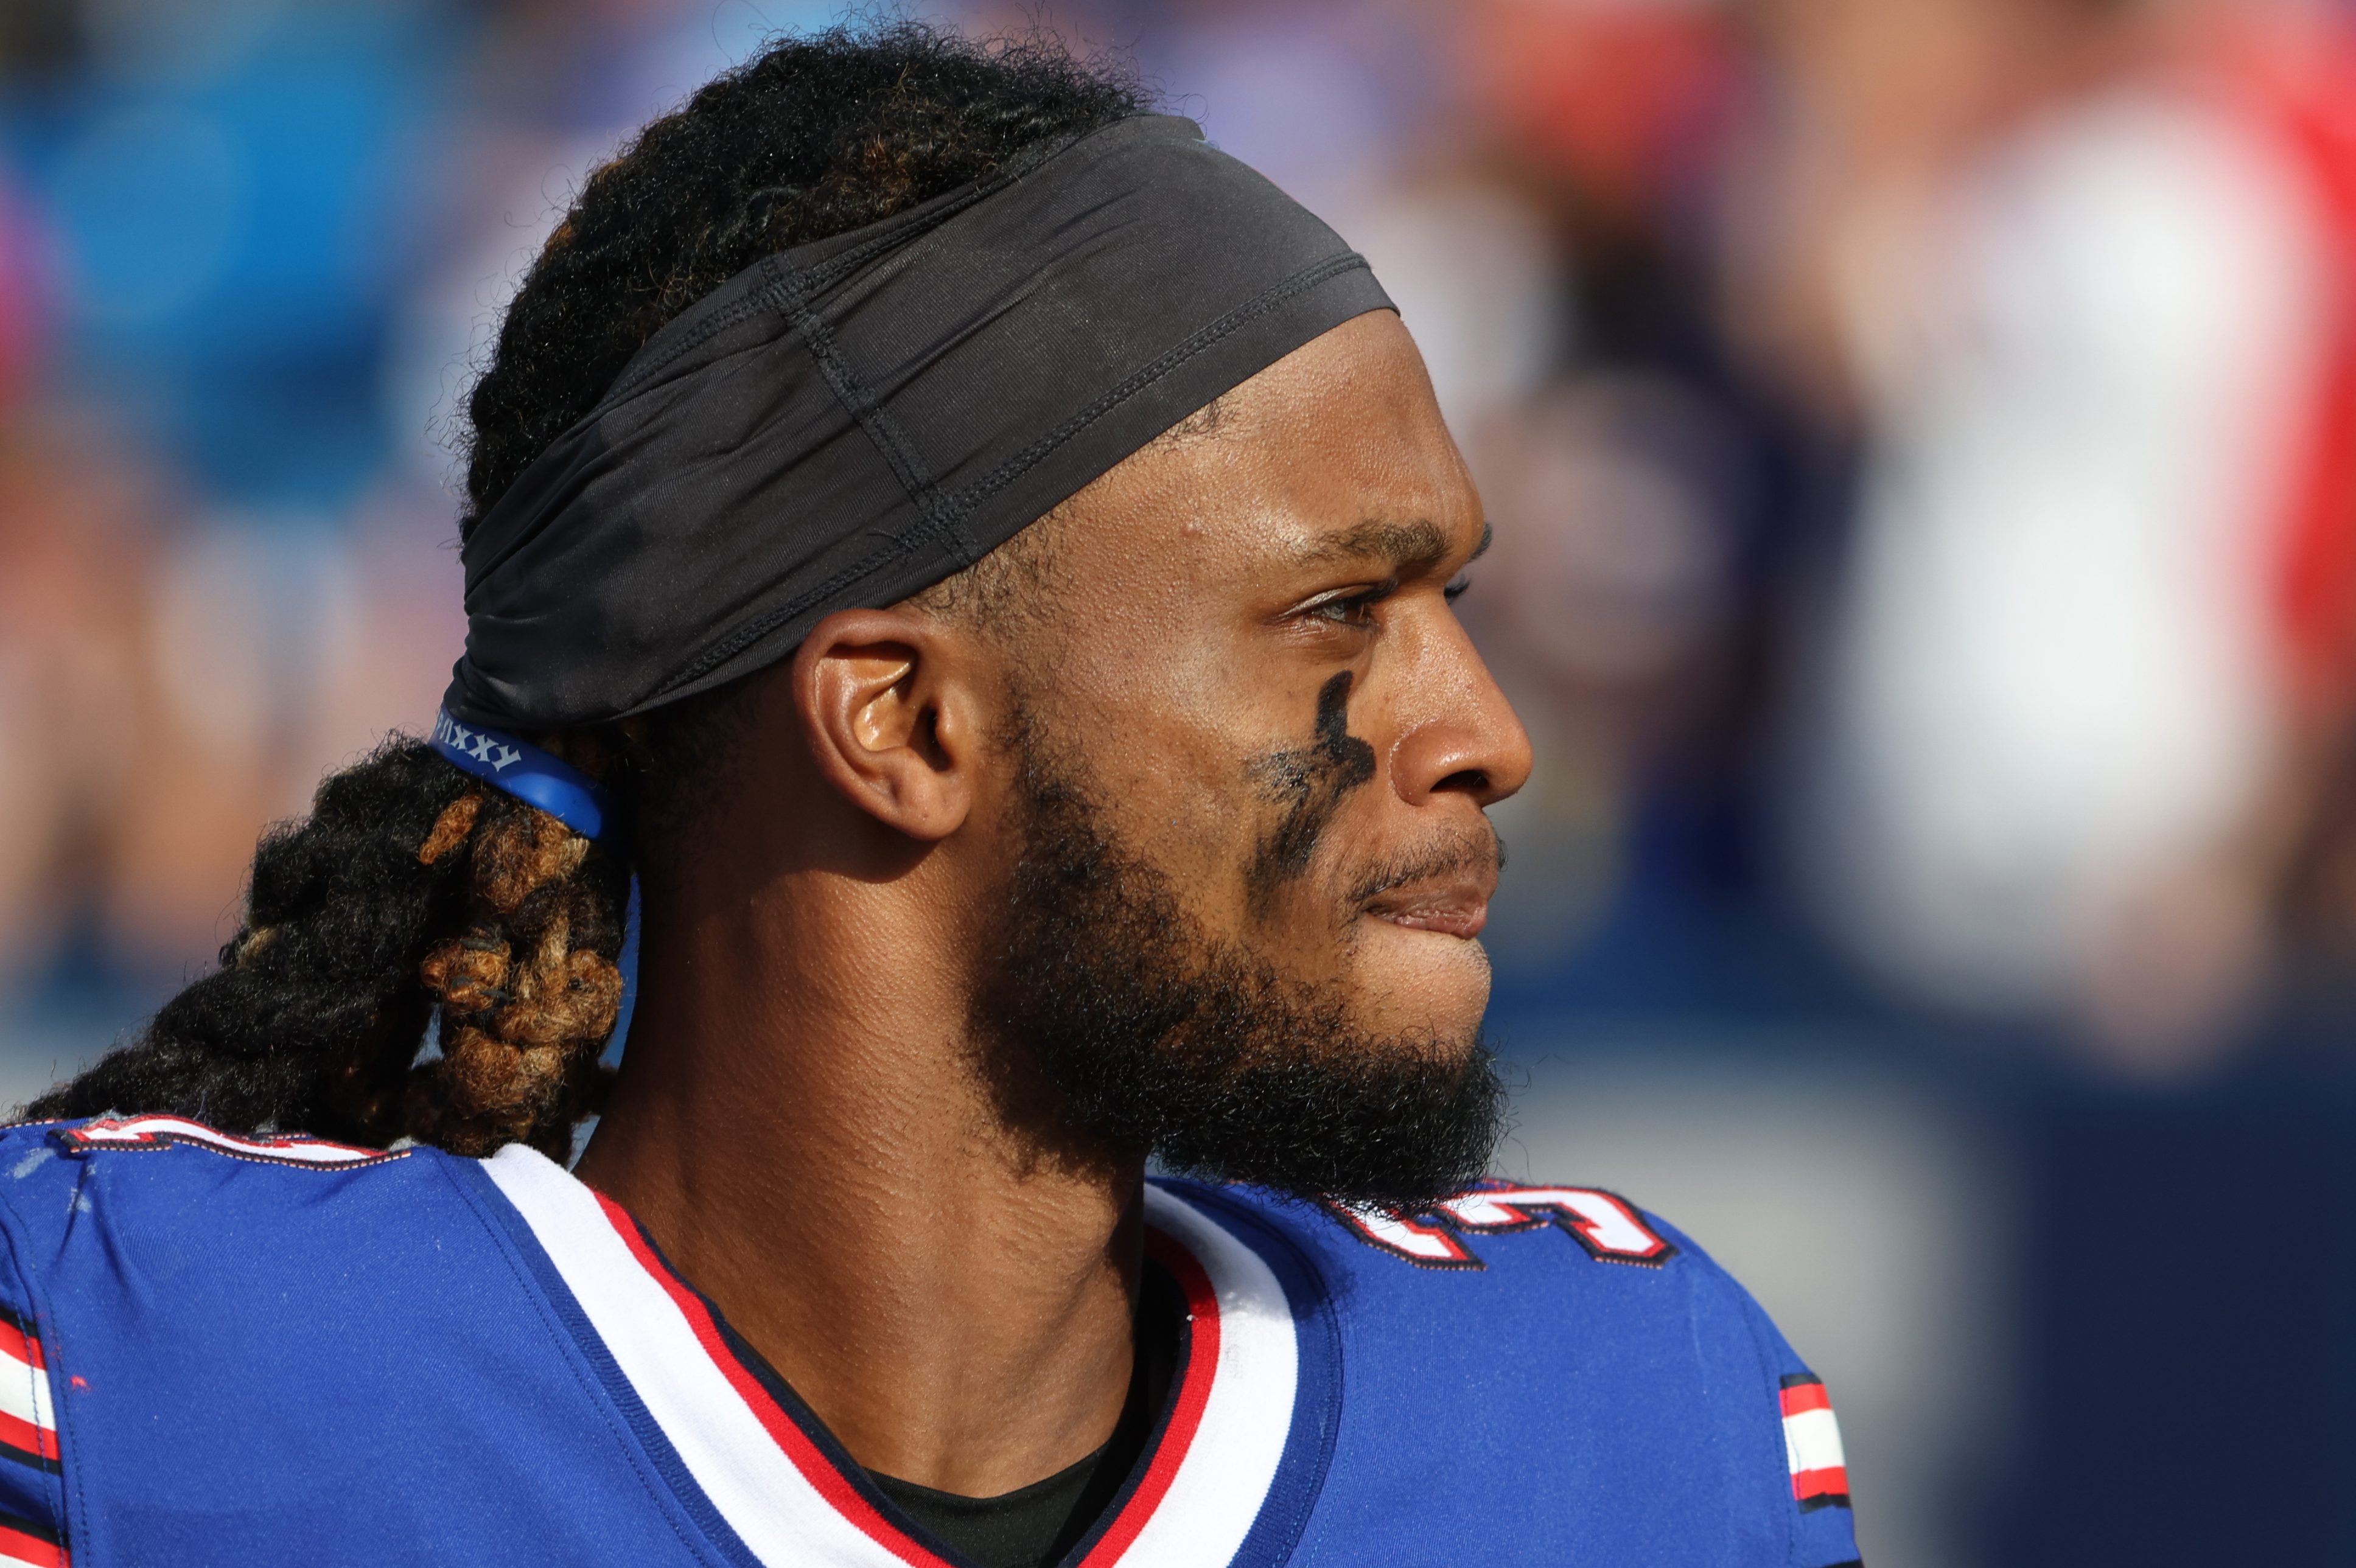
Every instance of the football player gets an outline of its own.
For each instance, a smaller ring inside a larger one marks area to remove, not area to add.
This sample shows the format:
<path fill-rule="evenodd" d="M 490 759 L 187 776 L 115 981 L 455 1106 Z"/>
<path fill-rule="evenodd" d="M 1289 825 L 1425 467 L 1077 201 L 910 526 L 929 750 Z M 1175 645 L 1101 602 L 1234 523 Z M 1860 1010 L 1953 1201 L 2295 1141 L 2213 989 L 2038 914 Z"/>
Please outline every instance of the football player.
<path fill-rule="evenodd" d="M 1314 218 L 1123 83 L 1040 46 L 990 48 L 906 25 L 783 41 L 704 89 L 593 177 L 520 287 L 470 405 L 466 649 L 430 741 L 398 740 L 322 785 L 310 817 L 262 840 L 241 931 L 134 1042 L 37 1103 L 0 1147 L 0 1559 L 30 1563 L 967 1564 L 1833 1564 L 1855 1558 L 1838 1439 L 1823 1390 L 1743 1292 L 1676 1232 L 1606 1191 L 1483 1182 L 1502 1093 L 1477 1035 L 1489 980 L 1478 938 L 1500 864 L 1485 808 L 1524 783 L 1528 744 L 1450 608 L 1489 530 L 1409 336 L 1363 261 Z M 605 1075 L 633 881 L 642 953 L 626 1055 Z"/>

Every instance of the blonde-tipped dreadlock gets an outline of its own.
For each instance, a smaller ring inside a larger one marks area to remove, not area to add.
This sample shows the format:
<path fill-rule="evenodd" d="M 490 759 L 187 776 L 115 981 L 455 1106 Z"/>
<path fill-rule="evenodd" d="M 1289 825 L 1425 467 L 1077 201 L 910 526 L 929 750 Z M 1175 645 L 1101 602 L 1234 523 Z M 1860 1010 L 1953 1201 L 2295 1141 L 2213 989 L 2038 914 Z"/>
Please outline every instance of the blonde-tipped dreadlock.
<path fill-rule="evenodd" d="M 543 811 L 477 790 L 462 795 L 442 813 L 420 853 L 422 862 L 460 853 L 469 858 L 466 925 L 462 933 L 434 947 L 420 963 L 421 980 L 441 1007 L 441 1058 L 420 1068 L 408 1086 L 403 1121 L 410 1136 L 463 1154 L 483 1154 L 509 1141 L 525 1141 L 559 1158 L 568 1150 L 573 1124 L 594 1110 L 601 1084 L 596 1064 L 617 1018 L 624 980 L 617 966 L 626 880 L 617 868 L 591 865 L 591 842 Z"/>
<path fill-rule="evenodd" d="M 268 834 L 258 851 L 245 925 L 222 951 L 222 966 L 168 1002 L 137 1041 L 29 1107 L 34 1115 L 71 1116 L 111 1110 L 171 1110 L 237 1130 L 296 1129 L 375 1145 L 405 1136 L 472 1155 L 520 1140 L 561 1158 L 579 1118 L 594 1111 L 602 1084 L 597 1064 L 616 1020 L 623 983 L 617 965 L 629 880 L 626 865 L 536 808 L 472 784 L 421 742 L 398 741 L 322 785 L 311 818 Z M 441 1056 L 418 1063 L 425 1025 L 440 1008 Z"/>

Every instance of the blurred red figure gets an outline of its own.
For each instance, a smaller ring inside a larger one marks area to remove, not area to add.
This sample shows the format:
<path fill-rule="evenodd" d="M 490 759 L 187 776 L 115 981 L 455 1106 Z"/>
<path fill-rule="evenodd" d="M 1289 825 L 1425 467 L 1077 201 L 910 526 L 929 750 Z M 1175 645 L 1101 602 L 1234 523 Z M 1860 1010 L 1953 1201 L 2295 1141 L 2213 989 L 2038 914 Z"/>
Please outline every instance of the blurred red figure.
<path fill-rule="evenodd" d="M 1741 69 L 1727 18 L 1717 6 L 1701 5 L 1559 4 L 1546 0 L 1484 0 L 1471 12 L 1467 48 L 1472 93 L 1526 155 L 1549 162 L 1592 203 L 1619 215 L 1657 205 L 1664 194 L 1690 191 L 1717 155 L 1741 86 Z"/>
<path fill-rule="evenodd" d="M 2346 952 L 2356 934 L 2356 30 L 2342 8 L 2285 1 L 2264 6 L 2211 5 L 2195 11 L 2184 30 L 2182 52 L 2209 61 L 2284 150 L 2314 201 L 2329 309 L 2316 324 L 2320 368 L 2305 418 L 2279 541 L 2277 613 L 2289 745 L 2262 845 L 2276 869 L 2286 917 L 2297 935 Z"/>
<path fill-rule="evenodd" d="M 1853 553 L 1843 587 L 1802 856 L 1834 925 L 1898 986 L 1952 1005 L 2072 1016 L 2110 1059 L 2147 1070 L 2188 1065 L 2230 1037 L 2283 940 L 2282 904 L 2324 803 L 2316 758 L 2332 752 L 2345 633 L 2351 375 L 2346 112 L 2344 24 L 2297 0 L 2231 6 L 1909 0 L 1895 8 L 1768 6 L 1761 12 L 1794 95 L 1740 220 L 1758 264 L 1743 270 L 1751 334 L 1861 436 L 1865 457 Z"/>

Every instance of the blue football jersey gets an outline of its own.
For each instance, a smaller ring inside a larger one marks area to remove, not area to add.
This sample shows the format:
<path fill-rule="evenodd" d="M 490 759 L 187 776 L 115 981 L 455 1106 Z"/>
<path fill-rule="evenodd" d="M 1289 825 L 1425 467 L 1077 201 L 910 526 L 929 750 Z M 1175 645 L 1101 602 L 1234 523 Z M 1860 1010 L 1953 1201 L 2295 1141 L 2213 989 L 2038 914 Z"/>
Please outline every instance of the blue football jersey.
<path fill-rule="evenodd" d="M 963 1561 L 903 1515 L 616 1205 L 521 1146 L 477 1162 L 423 1148 L 375 1152 L 300 1138 L 237 1138 L 173 1117 L 13 1126 L 0 1144 L 0 1563 L 109 1568 L 225 1563 L 958 1567 Z M 1157 1180 L 1148 1193 L 1149 1252 L 1187 1302 L 1181 1360 L 1155 1433 L 1117 1501 L 1066 1561 L 1088 1568 L 1742 1565 L 1822 1568 L 1856 1560 L 1838 1434 L 1823 1390 L 1740 1286 L 1676 1232 L 1604 1191 L 1490 1184 L 1416 1214 L 1312 1206 L 1245 1189 Z"/>

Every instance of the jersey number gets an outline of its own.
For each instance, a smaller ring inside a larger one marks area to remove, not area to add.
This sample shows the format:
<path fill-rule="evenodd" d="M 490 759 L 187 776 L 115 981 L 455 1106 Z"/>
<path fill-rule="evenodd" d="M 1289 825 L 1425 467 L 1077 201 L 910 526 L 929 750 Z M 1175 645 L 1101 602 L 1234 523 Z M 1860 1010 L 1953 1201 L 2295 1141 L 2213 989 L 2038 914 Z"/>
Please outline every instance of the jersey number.
<path fill-rule="evenodd" d="M 1480 1269 L 1485 1266 L 1461 1238 L 1468 1234 L 1515 1232 L 1550 1225 L 1569 1234 L 1596 1260 L 1658 1266 L 1676 1253 L 1674 1245 L 1645 1224 L 1633 1206 L 1615 1195 L 1599 1189 L 1521 1186 L 1488 1181 L 1429 1209 L 1410 1211 L 1334 1203 L 1333 1209 L 1356 1234 L 1374 1246 L 1427 1268 Z"/>

